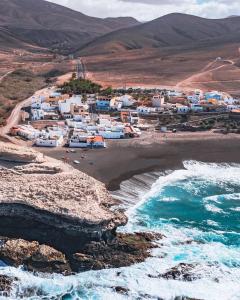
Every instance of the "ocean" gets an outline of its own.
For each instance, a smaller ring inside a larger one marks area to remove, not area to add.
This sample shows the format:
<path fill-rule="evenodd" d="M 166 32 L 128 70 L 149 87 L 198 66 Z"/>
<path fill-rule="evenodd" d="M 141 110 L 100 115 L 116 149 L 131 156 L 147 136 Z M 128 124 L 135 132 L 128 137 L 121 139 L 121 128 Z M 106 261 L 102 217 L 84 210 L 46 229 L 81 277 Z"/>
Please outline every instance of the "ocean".
<path fill-rule="evenodd" d="M 103 300 L 114 299 L 158 299 L 171 300 L 187 298 L 209 300 L 240 300 L 240 165 L 218 164 L 210 164 L 193 161 L 185 161 L 183 170 L 170 171 L 162 173 L 153 173 L 136 176 L 130 180 L 122 183 L 120 190 L 114 193 L 114 197 L 121 199 L 129 219 L 129 223 L 119 230 L 126 232 L 143 231 L 161 232 L 165 237 L 157 242 L 157 247 L 152 252 L 152 257 L 141 263 L 125 268 L 86 272 L 68 277 L 64 277 L 60 275 L 48 275 L 32 274 L 23 270 L 5 266 L 0 267 L 0 273 L 19 277 L 20 281 L 13 289 L 11 299 L 61 299 L 65 300 L 80 299 Z M 185 281 L 181 278 L 173 279 L 166 279 L 160 276 L 180 264 L 191 266 L 190 274 L 191 280 Z M 129 291 L 127 295 L 116 293 L 112 287 L 121 286 Z"/>

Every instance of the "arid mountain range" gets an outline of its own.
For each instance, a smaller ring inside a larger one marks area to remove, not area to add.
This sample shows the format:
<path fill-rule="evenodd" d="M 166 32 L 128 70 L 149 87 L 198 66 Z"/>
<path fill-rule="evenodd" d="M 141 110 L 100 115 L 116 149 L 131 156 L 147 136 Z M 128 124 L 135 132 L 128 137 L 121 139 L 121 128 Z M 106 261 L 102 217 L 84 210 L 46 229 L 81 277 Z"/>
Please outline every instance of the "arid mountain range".
<path fill-rule="evenodd" d="M 90 17 L 62 6 L 58 5 L 42 0 L 0 0 L 0 28 L 8 30 L 9 34 L 17 38 L 15 45 L 16 47 L 23 46 L 22 41 L 29 44 L 37 45 L 41 47 L 45 47 L 59 51 L 71 52 L 96 38 L 112 31 L 138 24 L 140 23 L 133 18 L 109 18 L 103 19 Z"/>
<path fill-rule="evenodd" d="M 146 23 L 141 23 L 132 18 L 109 18 L 105 19 L 90 17 L 62 6 L 50 3 L 43 0 L 0 0 L 0 50 L 24 49 L 30 52 L 47 51 L 65 54 L 73 54 L 84 58 L 89 77 L 105 85 L 122 86 L 129 85 L 175 86 L 182 88 L 189 88 L 222 89 L 238 95 L 240 91 L 239 85 L 240 81 L 240 16 L 234 16 L 223 19 L 209 19 L 178 13 L 167 15 Z M 46 67 L 51 68 L 51 63 L 47 62 Z"/>
<path fill-rule="evenodd" d="M 111 53 L 117 51 L 142 49 L 151 48 L 160 48 L 171 47 L 199 45 L 203 47 L 204 43 L 206 46 L 216 44 L 224 44 L 228 42 L 240 42 L 240 17 L 233 17 L 222 19 L 207 19 L 185 14 L 175 13 L 166 15 L 155 20 L 129 28 L 112 32 L 96 39 L 83 48 L 82 53 L 94 54 Z"/>

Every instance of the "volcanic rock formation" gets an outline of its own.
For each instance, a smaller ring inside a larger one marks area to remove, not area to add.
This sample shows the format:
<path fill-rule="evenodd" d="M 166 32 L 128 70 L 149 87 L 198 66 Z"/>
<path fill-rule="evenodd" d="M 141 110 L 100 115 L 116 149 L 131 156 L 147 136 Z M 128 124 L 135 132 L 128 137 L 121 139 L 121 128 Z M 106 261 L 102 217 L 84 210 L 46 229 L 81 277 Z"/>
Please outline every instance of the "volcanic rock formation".
<path fill-rule="evenodd" d="M 14 266 L 24 265 L 29 271 L 55 272 L 67 275 L 74 272 L 96 269 L 127 266 L 137 262 L 141 262 L 149 256 L 149 251 L 153 246 L 152 241 L 163 236 L 149 233 L 127 234 L 116 234 L 117 227 L 127 224 L 127 218 L 122 211 L 115 211 L 111 208 L 114 202 L 104 185 L 96 180 L 64 163 L 41 155 L 32 149 L 27 149 L 8 144 L 0 143 L 0 167 L 1 159 L 18 162 L 18 166 L 13 166 L 11 161 L 11 168 L 4 167 L 0 168 L 0 233 L 1 237 L 0 257 L 3 261 Z M 19 166 L 19 162 L 26 163 Z"/>

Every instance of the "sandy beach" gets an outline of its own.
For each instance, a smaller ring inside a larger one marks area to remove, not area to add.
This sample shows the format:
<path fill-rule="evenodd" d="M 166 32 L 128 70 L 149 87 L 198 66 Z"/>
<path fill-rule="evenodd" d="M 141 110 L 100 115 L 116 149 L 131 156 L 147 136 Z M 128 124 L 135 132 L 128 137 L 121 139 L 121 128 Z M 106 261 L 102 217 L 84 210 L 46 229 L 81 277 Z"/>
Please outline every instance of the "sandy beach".
<path fill-rule="evenodd" d="M 152 171 L 157 171 L 172 170 L 182 168 L 184 160 L 196 160 L 205 162 L 228 163 L 240 163 L 240 157 L 239 153 L 240 145 L 240 136 L 233 134 L 225 135 L 208 132 L 198 133 L 191 133 L 167 134 L 146 132 L 139 139 L 121 140 L 108 140 L 108 149 L 90 150 L 74 149 L 75 153 L 67 153 L 68 148 L 49 149 L 43 148 L 38 148 L 38 150 L 49 156 L 59 159 L 67 158 L 69 163 L 78 169 L 97 179 L 106 184 L 108 190 L 115 190 L 119 188 L 119 184 L 124 180 L 131 178 L 134 175 Z M 80 160 L 80 165 L 74 164 L 74 160 Z"/>

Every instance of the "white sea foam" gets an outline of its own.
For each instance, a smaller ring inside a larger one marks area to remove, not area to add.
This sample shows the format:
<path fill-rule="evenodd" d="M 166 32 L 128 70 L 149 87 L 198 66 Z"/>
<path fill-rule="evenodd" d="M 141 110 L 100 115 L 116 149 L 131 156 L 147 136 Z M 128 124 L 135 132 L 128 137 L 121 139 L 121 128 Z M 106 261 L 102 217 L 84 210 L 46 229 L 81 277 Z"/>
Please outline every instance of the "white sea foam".
<path fill-rule="evenodd" d="M 201 182 L 201 189 L 210 182 L 219 186 L 223 186 L 226 190 L 228 189 L 227 184 L 238 185 L 240 186 L 240 164 L 226 164 L 206 163 L 195 161 L 184 161 L 183 164 L 185 169 L 173 171 L 168 174 L 164 174 L 157 179 L 152 185 L 149 191 L 144 190 L 142 194 L 138 192 L 139 200 L 135 204 L 128 209 L 127 214 L 130 220 L 127 230 L 130 230 L 132 224 L 134 224 L 134 220 L 137 209 L 150 199 L 160 194 L 163 189 L 168 185 L 177 184 L 183 185 L 184 181 L 184 189 L 188 190 L 193 194 L 197 194 L 198 192 L 195 185 L 194 187 L 192 181 L 194 179 Z M 240 193 L 232 193 L 232 189 L 229 189 L 229 194 L 224 194 L 223 197 L 230 200 L 233 199 L 240 199 Z M 224 213 L 221 209 L 214 205 L 206 204 L 206 209 L 215 213 Z M 214 195 L 206 197 L 204 202 L 208 202 L 210 200 L 219 203 L 220 195 Z M 161 201 L 177 201 L 177 198 L 163 197 L 158 200 Z"/>
<path fill-rule="evenodd" d="M 193 161 L 184 161 L 184 166 L 189 172 L 195 176 L 204 178 L 205 179 L 209 181 L 218 182 L 218 184 L 225 183 L 240 184 L 240 165 L 238 164 L 223 164 L 209 163 L 205 163 Z"/>
<path fill-rule="evenodd" d="M 223 201 L 230 200 L 236 200 L 236 201 L 240 200 L 240 193 L 228 193 L 230 194 L 225 194 L 209 196 L 204 198 L 204 201 L 210 201 L 215 202 L 219 204 L 223 202 Z"/>
<path fill-rule="evenodd" d="M 207 223 L 208 225 L 218 227 L 219 225 L 219 223 L 215 221 L 211 220 L 207 220 Z"/>
<path fill-rule="evenodd" d="M 159 246 L 151 252 L 153 256 L 142 263 L 126 268 L 87 272 L 68 277 L 57 275 L 48 276 L 42 275 L 36 276 L 20 269 L 10 268 L 1 268 L 0 273 L 15 276 L 20 278 L 19 288 L 23 290 L 28 287 L 36 287 L 43 291 L 48 293 L 49 298 L 59 299 L 61 295 L 67 292 L 72 292 L 72 299 L 119 299 L 124 300 L 145 299 L 147 294 L 153 299 L 162 298 L 166 300 L 171 300 L 178 296 L 186 296 L 192 298 L 207 300 L 240 300 L 240 264 L 239 247 L 219 242 L 225 239 L 225 234 L 234 234 L 234 232 L 217 230 L 206 232 L 194 226 L 194 221 L 191 226 L 178 226 L 173 223 L 180 220 L 175 218 L 166 219 L 162 218 L 155 228 L 151 228 L 151 230 L 161 231 L 166 237 L 159 241 Z M 214 195 L 203 198 L 204 207 L 217 215 L 225 212 L 217 206 L 222 203 L 222 199 L 237 199 L 239 194 L 234 192 L 232 187 L 228 188 L 226 184 L 240 185 L 240 166 L 223 164 L 208 164 L 191 161 L 184 163 L 185 170 L 179 170 L 159 176 L 155 183 L 147 177 L 141 177 L 124 183 L 120 192 L 116 194 L 119 198 L 124 198 L 126 207 L 130 207 L 127 212 L 130 222 L 124 229 L 125 231 L 148 230 L 145 226 L 139 225 L 138 208 L 160 194 L 166 186 L 175 184 L 181 187 L 184 181 L 184 187 L 197 195 L 202 191 L 198 190 L 207 186 L 209 182 L 218 186 L 223 186 L 227 193 L 222 196 Z M 158 276 L 181 263 L 182 263 L 195 264 L 194 274 L 199 275 L 200 279 L 190 282 L 174 280 L 166 280 Z M 130 290 L 128 297 L 113 292 L 112 286 L 121 286 Z M 159 197 L 159 201 L 178 201 L 177 197 Z M 212 226 L 218 226 L 217 222 L 209 219 L 204 222 Z M 77 290 L 85 293 L 83 298 L 76 295 Z M 12 299 L 16 299 L 17 288 L 14 290 Z M 193 180 L 202 182 L 198 185 L 193 184 Z M 149 273 L 157 278 L 149 278 Z M 144 189 L 140 188 L 145 180 Z M 132 196 L 128 203 L 128 195 Z M 42 298 L 35 296 L 34 300 Z M 233 209 L 238 212 L 239 207 Z M 144 216 L 147 220 L 150 216 Z"/>
<path fill-rule="evenodd" d="M 174 202 L 180 200 L 178 198 L 174 197 L 162 197 L 158 200 L 161 202 Z"/>
<path fill-rule="evenodd" d="M 206 204 L 205 206 L 206 210 L 207 210 L 214 213 L 223 213 L 223 210 L 212 204 Z"/>
<path fill-rule="evenodd" d="M 235 207 L 237 208 L 230 208 L 230 210 L 238 212 L 240 212 L 240 207 Z"/>
<path fill-rule="evenodd" d="M 236 268 L 228 268 L 223 264 L 219 265 L 219 262 L 214 264 L 208 264 L 209 260 L 217 262 L 219 257 L 223 257 L 224 252 L 226 257 L 238 255 L 237 251 L 228 252 L 228 248 L 216 243 L 209 244 L 203 244 L 191 246 L 187 245 L 169 247 L 166 245 L 162 248 L 156 249 L 154 253 L 155 257 L 148 259 L 146 262 L 127 268 L 116 269 L 82 273 L 75 276 L 65 277 L 60 275 L 46 276 L 36 276 L 20 269 L 11 268 L 3 269 L 0 273 L 19 277 L 21 280 L 21 287 L 22 291 L 28 287 L 38 287 L 40 290 L 47 291 L 49 296 L 55 296 L 55 299 L 60 299 L 60 295 L 72 291 L 85 291 L 88 295 L 85 299 L 136 299 L 143 295 L 147 294 L 153 297 L 160 297 L 167 300 L 172 300 L 174 297 L 187 295 L 189 297 L 208 300 L 239 300 L 240 290 L 239 279 L 240 281 L 240 271 Z M 193 262 L 197 264 L 194 274 L 197 274 L 203 278 L 192 282 L 188 282 L 160 279 L 162 278 L 149 278 L 148 273 L 156 277 L 182 261 L 175 262 L 173 258 L 181 251 L 189 255 L 189 263 Z M 116 294 L 111 288 L 113 286 L 121 286 L 131 290 L 128 297 Z M 168 255 L 164 257 L 162 255 L 166 250 Z M 35 297 L 34 299 L 41 299 L 41 297 Z M 97 294 L 100 297 L 93 297 Z M 198 253 L 202 253 L 200 257 Z M 218 282 L 214 279 L 218 278 Z M 77 297 L 72 299 L 78 299 Z"/>

